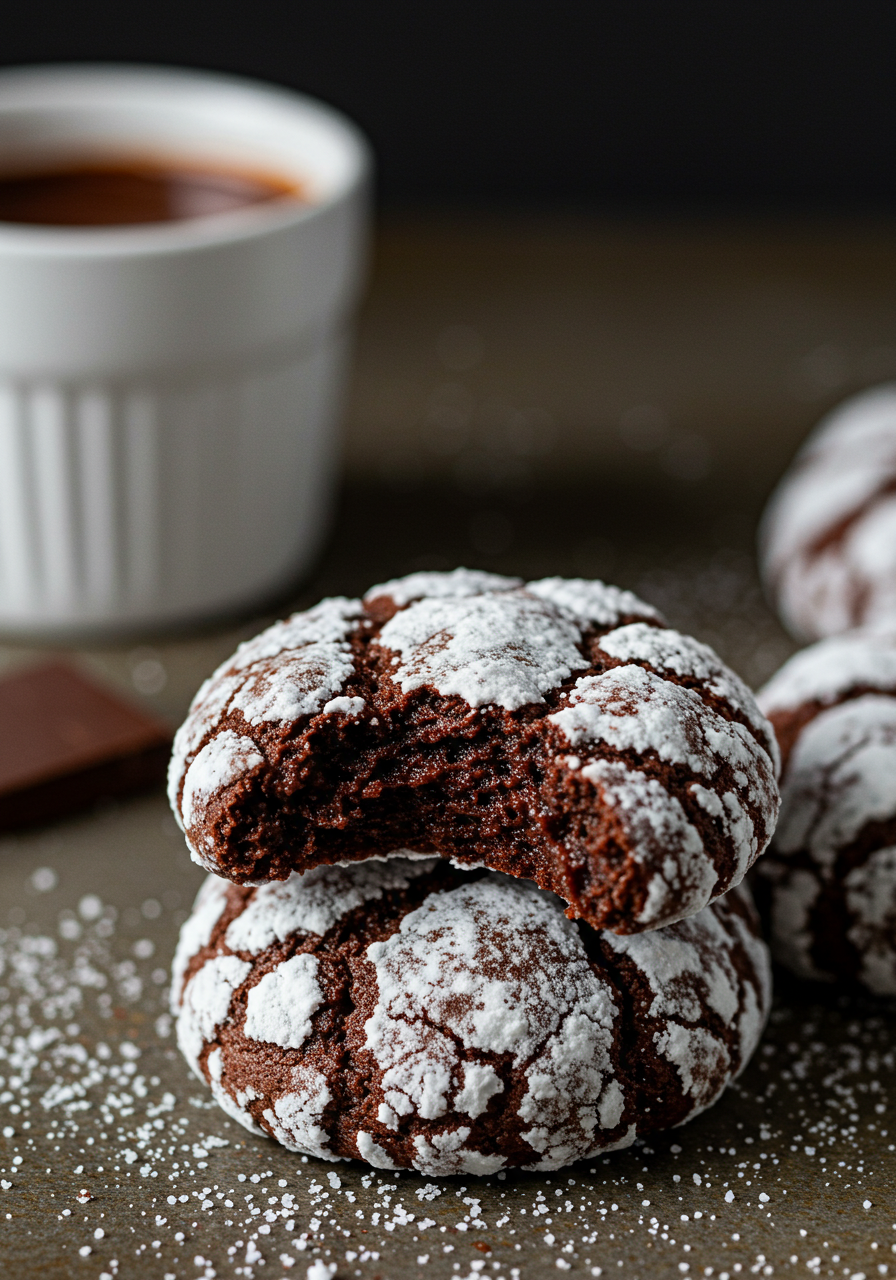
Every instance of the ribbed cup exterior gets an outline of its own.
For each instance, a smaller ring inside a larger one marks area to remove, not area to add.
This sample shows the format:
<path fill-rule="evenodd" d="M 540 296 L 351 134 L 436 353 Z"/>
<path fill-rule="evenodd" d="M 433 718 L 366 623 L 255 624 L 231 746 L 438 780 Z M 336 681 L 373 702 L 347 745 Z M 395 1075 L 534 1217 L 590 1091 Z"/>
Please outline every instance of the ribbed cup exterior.
<path fill-rule="evenodd" d="M 123 227 L 70 228 L 0 225 L 0 632 L 106 635 L 201 619 L 261 602 L 300 574 L 317 549 L 334 481 L 336 401 L 344 380 L 343 352 L 361 281 L 368 216 L 369 151 L 355 129 L 328 108 L 285 90 L 200 72 L 144 67 L 51 67 L 0 71 L 0 142 L 5 146 L 105 147 L 139 146 L 153 154 L 229 156 L 228 164 L 268 167 L 310 184 L 310 201 L 271 201 L 211 217 Z"/>
<path fill-rule="evenodd" d="M 309 352 L 268 362 L 260 358 L 191 378 L 84 383 L 0 380 L 0 626 L 31 631 L 153 624 L 204 615 L 259 599 L 290 575 L 298 573 L 317 548 L 331 486 L 335 449 L 334 420 L 342 371 L 343 341 L 331 337 Z"/>

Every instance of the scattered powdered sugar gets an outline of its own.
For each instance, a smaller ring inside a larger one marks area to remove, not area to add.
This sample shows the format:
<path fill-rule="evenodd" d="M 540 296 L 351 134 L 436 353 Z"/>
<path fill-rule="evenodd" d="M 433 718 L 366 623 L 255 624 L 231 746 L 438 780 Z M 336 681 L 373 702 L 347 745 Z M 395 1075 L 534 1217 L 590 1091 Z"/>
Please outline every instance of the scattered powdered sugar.
<path fill-rule="evenodd" d="M 569 616 L 524 593 L 474 596 L 460 600 L 431 598 L 418 601 L 396 615 L 381 629 L 379 644 L 401 656 L 401 663 L 389 673 L 405 693 L 428 684 L 443 696 L 457 695 L 474 707 L 496 704 L 510 711 L 543 700 L 543 695 L 576 670 L 589 665 L 576 646 L 581 638 L 580 628 Z"/>
<path fill-rule="evenodd" d="M 664 620 L 656 609 L 629 591 L 595 580 L 550 577 L 526 584 L 526 591 L 567 610 L 583 622 L 596 626 L 613 626 L 626 616 L 633 616 L 654 619 L 661 624 Z"/>
<path fill-rule="evenodd" d="M 382 597 L 390 597 L 400 609 L 413 601 L 427 597 L 433 599 L 460 599 L 492 592 L 501 592 L 521 587 L 522 579 L 462 568 L 458 568 L 449 572 L 421 571 L 372 587 L 364 597 L 366 602 Z"/>
<path fill-rule="evenodd" d="M 231 785 L 250 772 L 264 761 L 253 740 L 228 729 L 211 739 L 194 759 L 187 771 L 184 781 L 182 804 L 182 819 L 187 830 L 203 820 L 205 807 L 221 788 Z"/>
<path fill-rule="evenodd" d="M 232 994 L 250 973 L 251 965 L 235 956 L 216 956 L 207 962 L 191 978 L 184 991 L 177 1026 L 178 1045 L 194 1072 L 204 1080 L 199 1064 L 199 1058 L 205 1044 L 213 1039 L 217 1027 L 228 1019 Z"/>
<path fill-rule="evenodd" d="M 698 1275 L 727 1280 L 800 1268 L 807 1274 L 880 1275 L 896 1239 L 885 1189 L 894 1143 L 888 1132 L 896 1058 L 893 1021 L 878 1001 L 813 992 L 796 1003 L 781 997 L 758 1056 L 706 1123 L 687 1127 L 612 1157 L 606 1152 L 559 1175 L 494 1177 L 487 1164 L 465 1175 L 470 1120 L 419 1149 L 456 1176 L 385 1172 L 390 1161 L 359 1137 L 360 1153 L 381 1171 L 343 1163 L 336 1181 L 324 1175 L 333 1168 L 233 1126 L 231 1119 L 252 1130 L 249 1113 L 210 1106 L 152 1023 L 161 1013 L 162 988 L 150 975 L 170 945 L 175 907 L 126 925 L 141 900 L 118 899 L 119 910 L 90 901 L 80 913 L 83 867 L 71 911 L 61 911 L 57 936 L 0 926 L 0 1216 L 9 1253 L 51 1241 L 60 1267 L 108 1280 L 139 1273 L 262 1280 L 271 1272 L 304 1278 L 309 1268 L 345 1276 L 389 1274 L 398 1266 L 424 1275 L 534 1280 L 556 1270 L 591 1276 L 613 1273 Z M 296 1147 L 312 1141 L 315 1083 L 310 1077 L 285 1092 L 304 1096 L 310 1123 Z M 156 942 L 156 956 L 125 969 L 136 936 Z M 213 1089 L 222 1053 L 215 1047 L 206 1062 Z M 243 1091 L 240 1106 L 256 1100 Z"/>
<path fill-rule="evenodd" d="M 580 773 L 601 791 L 603 801 L 623 828 L 627 847 L 638 862 L 654 870 L 645 902 L 638 916 L 639 923 L 651 928 L 660 928 L 679 918 L 683 904 L 687 914 L 700 909 L 710 901 L 717 879 L 715 866 L 705 851 L 700 835 L 689 821 L 679 801 L 658 781 L 620 762 L 597 760 L 584 766 Z"/>
<path fill-rule="evenodd" d="M 757 698 L 766 714 L 795 709 L 806 703 L 817 701 L 823 704 L 840 700 L 853 689 L 862 688 L 896 691 L 896 634 L 860 631 L 823 640 L 799 652 L 789 659 L 758 693 Z"/>
<path fill-rule="evenodd" d="M 317 978 L 319 963 L 317 957 L 309 954 L 297 954 L 278 965 L 261 979 L 248 993 L 244 1033 L 248 1038 L 277 1044 L 284 1048 L 300 1048 L 312 1031 L 312 1014 L 322 1005 L 324 998 Z"/>
<path fill-rule="evenodd" d="M 805 726 L 792 751 L 782 789 L 782 810 L 775 836 L 776 849 L 785 854 L 801 849 L 809 850 L 823 868 L 832 864 L 838 851 L 853 841 L 869 822 L 889 819 L 896 815 L 896 698 L 869 694 L 824 710 Z"/>
<path fill-rule="evenodd" d="M 350 911 L 382 897 L 384 892 L 403 888 L 435 865 L 435 858 L 402 857 L 399 853 L 385 861 L 380 860 L 349 864 L 343 867 L 322 866 L 303 873 L 294 873 L 286 881 L 270 883 L 256 888 L 248 905 L 229 925 L 225 942 L 231 950 L 257 955 L 275 941 L 283 941 L 295 932 L 322 936 Z"/>

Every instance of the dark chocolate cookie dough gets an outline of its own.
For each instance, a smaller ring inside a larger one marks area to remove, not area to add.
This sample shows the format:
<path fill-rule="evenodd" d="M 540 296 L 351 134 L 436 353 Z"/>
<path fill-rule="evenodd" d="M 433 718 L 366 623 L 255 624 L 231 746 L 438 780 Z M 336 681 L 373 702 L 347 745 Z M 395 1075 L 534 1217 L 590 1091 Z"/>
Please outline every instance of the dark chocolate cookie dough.
<path fill-rule="evenodd" d="M 458 569 L 453 573 L 416 574 L 373 589 L 364 600 L 330 599 L 275 626 L 245 645 L 200 690 L 175 743 L 170 775 L 171 801 L 197 862 L 237 883 L 259 883 L 310 868 L 406 847 L 527 878 L 563 897 L 572 916 L 621 933 L 657 928 L 696 912 L 740 881 L 771 835 L 778 807 L 775 737 L 746 686 L 706 646 L 665 627 L 654 610 L 631 594 L 595 581 L 548 579 L 531 583 Z"/>
<path fill-rule="evenodd" d="M 818 643 L 793 657 L 760 693 L 759 699 L 779 735 L 783 757 L 781 818 L 769 850 L 757 866 L 757 895 L 769 911 L 774 956 L 801 977 L 855 981 L 880 994 L 896 994 L 896 635 L 857 632 Z"/>
<path fill-rule="evenodd" d="M 209 878 L 183 928 L 174 967 L 173 1002 L 181 1051 L 227 1113 L 250 1129 L 272 1135 L 291 1149 L 328 1159 L 360 1158 L 380 1168 L 412 1167 L 427 1175 L 488 1174 L 505 1167 L 553 1169 L 684 1121 L 711 1104 L 752 1055 L 769 1008 L 769 963 L 746 888 L 740 887 L 690 919 L 658 932 L 622 937 L 568 921 L 558 898 L 522 881 L 494 873 L 459 871 L 443 860 L 398 858 L 318 869 L 255 889 Z"/>

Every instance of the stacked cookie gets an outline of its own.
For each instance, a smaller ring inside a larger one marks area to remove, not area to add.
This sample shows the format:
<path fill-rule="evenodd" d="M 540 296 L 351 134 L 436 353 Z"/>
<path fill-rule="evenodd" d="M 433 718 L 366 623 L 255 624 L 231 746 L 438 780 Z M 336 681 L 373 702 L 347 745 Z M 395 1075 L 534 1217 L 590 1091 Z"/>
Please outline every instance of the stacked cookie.
<path fill-rule="evenodd" d="M 629 593 L 594 582 L 547 579 L 534 583 L 460 570 L 450 574 L 418 574 L 374 588 L 363 600 L 332 599 L 280 623 L 242 647 L 201 689 L 174 744 L 171 801 L 195 859 L 212 872 L 183 931 L 175 963 L 173 994 L 181 1050 L 229 1115 L 298 1151 L 435 1174 L 492 1172 L 503 1167 L 554 1168 L 683 1121 L 713 1101 L 754 1050 L 769 1006 L 769 963 L 742 878 L 771 837 L 778 812 L 776 739 L 747 689 L 706 646 L 667 628 L 654 610 Z"/>

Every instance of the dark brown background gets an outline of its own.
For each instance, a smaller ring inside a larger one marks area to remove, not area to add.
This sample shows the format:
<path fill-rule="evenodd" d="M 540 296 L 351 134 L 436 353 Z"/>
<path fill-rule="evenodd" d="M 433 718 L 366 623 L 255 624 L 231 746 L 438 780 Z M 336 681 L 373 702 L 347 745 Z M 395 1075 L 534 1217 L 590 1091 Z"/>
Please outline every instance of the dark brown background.
<path fill-rule="evenodd" d="M 371 136 L 380 159 L 380 193 L 388 204 L 440 204 L 667 208 L 722 207 L 738 209 L 892 209 L 895 192 L 896 99 L 892 50 L 896 33 L 896 10 L 884 0 L 732 0 L 724 5 L 711 0 L 435 0 L 423 5 L 411 0 L 262 0 L 249 6 L 239 0 L 150 0 L 135 6 L 108 0 L 37 0 L 6 8 L 1 56 L 3 63 L 84 59 L 155 61 L 204 66 L 270 79 L 320 96 L 351 114 Z"/>

